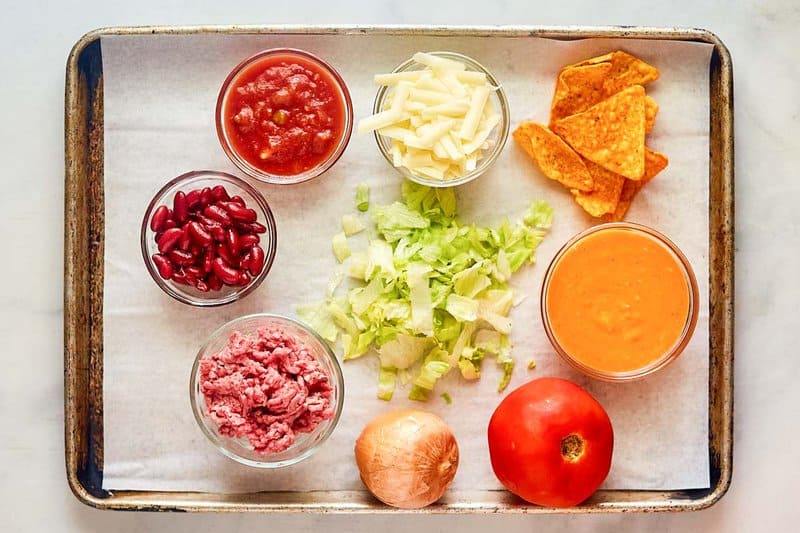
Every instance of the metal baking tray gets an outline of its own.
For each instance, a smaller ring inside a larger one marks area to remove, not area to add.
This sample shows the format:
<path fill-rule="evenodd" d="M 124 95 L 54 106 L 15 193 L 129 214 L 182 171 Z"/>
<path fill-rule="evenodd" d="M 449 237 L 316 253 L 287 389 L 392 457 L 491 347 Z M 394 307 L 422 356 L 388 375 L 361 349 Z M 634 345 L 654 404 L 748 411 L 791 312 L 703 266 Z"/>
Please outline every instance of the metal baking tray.
<path fill-rule="evenodd" d="M 487 27 L 401 26 L 381 27 L 359 26 L 314 27 L 304 26 L 198 26 L 190 27 L 120 27 L 95 30 L 80 38 L 70 53 L 66 69 L 65 126 L 65 195 L 64 350 L 66 471 L 69 486 L 82 503 L 101 509 L 156 511 L 397 513 L 591 513 L 700 510 L 712 505 L 724 495 L 731 483 L 733 419 L 734 228 L 733 76 L 730 54 L 721 40 L 709 31 L 698 29 L 635 27 Z M 101 37 L 113 35 L 184 35 L 188 34 L 291 34 L 346 35 L 361 34 L 448 36 L 539 38 L 570 40 L 593 38 L 627 38 L 705 42 L 714 46 L 710 65 L 709 266 L 710 306 L 709 431 L 710 487 L 706 489 L 666 491 L 601 490 L 579 507 L 557 509 L 528 505 L 505 491 L 448 492 L 448 501 L 418 510 L 398 510 L 380 504 L 365 491 L 267 492 L 241 494 L 147 491 L 107 491 L 103 489 L 103 332 L 104 219 L 103 78 Z"/>

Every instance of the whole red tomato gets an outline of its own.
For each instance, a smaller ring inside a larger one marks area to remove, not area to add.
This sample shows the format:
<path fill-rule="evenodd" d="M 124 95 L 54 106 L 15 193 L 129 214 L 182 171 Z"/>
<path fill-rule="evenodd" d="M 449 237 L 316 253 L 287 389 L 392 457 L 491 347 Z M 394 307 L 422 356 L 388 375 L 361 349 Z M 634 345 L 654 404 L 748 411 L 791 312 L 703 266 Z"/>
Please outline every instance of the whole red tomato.
<path fill-rule="evenodd" d="M 610 469 L 613 446 L 613 432 L 609 417 L 601 405 L 586 391 L 574 383 L 558 378 L 540 378 L 527 383 L 513 391 L 499 404 L 490 421 L 488 429 L 488 441 L 492 467 L 500 482 L 511 492 L 532 503 L 555 507 L 567 507 L 576 505 L 589 497 L 605 479 Z"/>

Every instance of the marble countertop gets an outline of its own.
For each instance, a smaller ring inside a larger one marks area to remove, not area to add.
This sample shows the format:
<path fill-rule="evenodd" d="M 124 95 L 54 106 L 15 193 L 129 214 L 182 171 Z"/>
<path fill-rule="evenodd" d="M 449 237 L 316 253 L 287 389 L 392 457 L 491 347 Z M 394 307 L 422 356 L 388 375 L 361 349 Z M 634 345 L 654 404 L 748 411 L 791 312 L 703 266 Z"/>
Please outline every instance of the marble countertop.
<path fill-rule="evenodd" d="M 797 214 L 800 183 L 792 166 L 800 152 L 800 70 L 794 54 L 800 46 L 800 4 L 793 0 L 722 2 L 681 1 L 667 2 L 494 2 L 469 5 L 465 2 L 368 1 L 307 3 L 249 2 L 242 0 L 185 2 L 93 0 L 50 3 L 42 1 L 18 2 L 6 7 L 0 64 L 5 75 L 0 91 L 3 113 L 1 152 L 5 168 L 0 201 L 5 252 L 0 271 L 7 284 L 0 310 L 0 335 L 11 342 L 3 351 L 4 369 L 0 376 L 0 408 L 7 418 L 0 428 L 0 518 L 4 531 L 114 531 L 227 532 L 257 530 L 402 531 L 410 530 L 479 532 L 498 527 L 506 531 L 754 531 L 787 531 L 796 526 L 800 510 L 790 499 L 800 468 L 795 445 L 800 437 L 800 399 L 796 299 L 800 285 L 800 218 Z M 607 25 L 689 26 L 707 28 L 720 36 L 732 52 L 735 73 L 736 129 L 736 289 L 735 436 L 733 484 L 728 494 L 711 509 L 689 514 L 582 516 L 464 516 L 186 515 L 100 512 L 81 505 L 68 490 L 64 474 L 62 353 L 63 235 L 63 108 L 64 66 L 70 47 L 84 32 L 100 26 L 150 24 L 198 24 L 203 23 L 341 23 Z"/>

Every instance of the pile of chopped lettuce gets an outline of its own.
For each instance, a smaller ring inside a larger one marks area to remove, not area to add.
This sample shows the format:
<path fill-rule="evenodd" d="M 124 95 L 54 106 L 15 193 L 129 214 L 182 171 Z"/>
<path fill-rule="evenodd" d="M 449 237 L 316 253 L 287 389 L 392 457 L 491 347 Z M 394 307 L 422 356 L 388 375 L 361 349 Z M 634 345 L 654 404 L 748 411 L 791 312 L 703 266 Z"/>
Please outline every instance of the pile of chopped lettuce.
<path fill-rule="evenodd" d="M 331 281 L 325 301 L 302 307 L 298 313 L 327 340 L 334 344 L 340 336 L 345 360 L 356 359 L 368 353 L 376 353 L 380 361 L 378 398 L 391 400 L 397 379 L 413 382 L 408 398 L 425 401 L 438 380 L 456 368 L 465 379 L 479 379 L 483 359 L 490 354 L 505 372 L 497 391 L 502 391 L 508 383 L 514 366 L 508 337 L 512 324 L 508 315 L 516 297 L 508 285 L 510 276 L 526 263 L 533 263 L 535 250 L 551 225 L 552 209 L 544 202 L 534 201 L 519 223 L 513 224 L 506 219 L 496 229 L 466 225 L 456 219 L 456 200 L 453 188 L 429 188 L 406 180 L 401 188 L 403 201 L 370 209 L 376 232 L 364 252 L 351 252 L 347 237 L 365 228 L 349 214 L 343 220 L 343 231 L 334 238 L 333 249 L 338 260 L 345 263 L 346 274 L 358 284 L 343 297 L 334 296 L 342 275 Z M 359 187 L 358 210 L 366 211 L 364 187 Z"/>

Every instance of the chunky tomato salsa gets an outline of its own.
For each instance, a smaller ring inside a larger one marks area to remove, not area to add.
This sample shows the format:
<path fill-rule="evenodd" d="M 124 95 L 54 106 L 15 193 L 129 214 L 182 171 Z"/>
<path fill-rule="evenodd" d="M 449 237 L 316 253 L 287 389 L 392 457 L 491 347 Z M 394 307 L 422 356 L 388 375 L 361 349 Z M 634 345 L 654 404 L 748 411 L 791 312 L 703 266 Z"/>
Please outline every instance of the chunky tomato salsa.
<path fill-rule="evenodd" d="M 269 174 L 291 176 L 313 169 L 328 159 L 336 149 L 345 127 L 345 105 L 335 79 L 323 67 L 300 55 L 287 53 L 266 56 L 245 67 L 235 78 L 226 96 L 223 109 L 225 125 L 231 147 L 238 155 L 254 167 Z"/>

